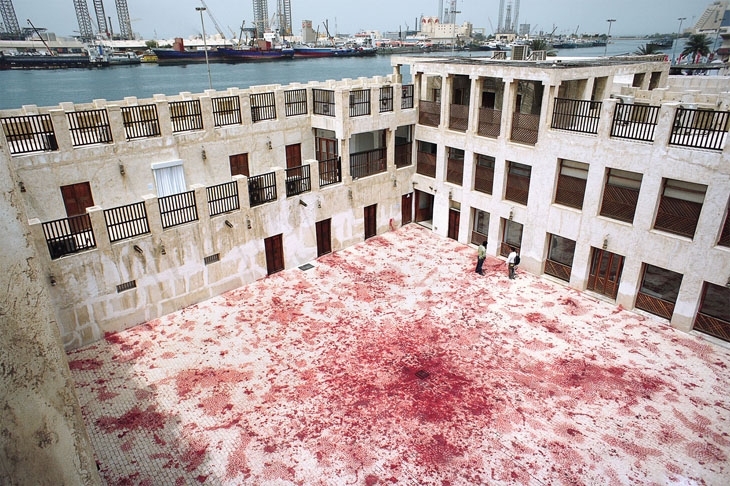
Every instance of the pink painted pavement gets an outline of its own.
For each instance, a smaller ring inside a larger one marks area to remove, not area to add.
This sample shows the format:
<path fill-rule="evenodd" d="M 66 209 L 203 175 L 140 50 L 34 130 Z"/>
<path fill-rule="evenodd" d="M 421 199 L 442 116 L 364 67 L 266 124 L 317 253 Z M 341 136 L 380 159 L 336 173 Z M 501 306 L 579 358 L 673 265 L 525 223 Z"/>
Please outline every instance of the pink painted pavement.
<path fill-rule="evenodd" d="M 510 282 L 503 261 L 488 257 L 483 278 L 475 274 L 476 250 L 413 224 L 319 259 L 312 270 L 289 269 L 218 297 L 120 333 L 69 354 L 70 365 L 102 476 L 108 484 L 394 485 L 409 484 L 464 485 L 482 484 L 583 485 L 609 484 L 730 484 L 730 351 L 656 321 L 619 308 L 537 276 L 521 273 Z"/>

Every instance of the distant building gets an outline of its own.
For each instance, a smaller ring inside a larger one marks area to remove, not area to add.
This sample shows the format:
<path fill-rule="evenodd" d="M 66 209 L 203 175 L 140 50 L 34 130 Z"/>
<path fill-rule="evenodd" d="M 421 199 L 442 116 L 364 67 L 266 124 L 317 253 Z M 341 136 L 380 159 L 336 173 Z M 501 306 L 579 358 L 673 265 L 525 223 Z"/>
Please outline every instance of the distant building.
<path fill-rule="evenodd" d="M 471 38 L 472 30 L 473 27 L 471 23 L 465 21 L 462 25 L 457 25 L 449 23 L 445 24 L 441 23 L 437 17 L 433 16 L 424 16 L 421 20 L 421 24 L 420 33 L 425 36 L 429 37 L 433 42 L 440 43 L 450 43 L 458 39 L 467 39 Z"/>
<path fill-rule="evenodd" d="M 317 39 L 317 33 L 313 30 L 312 25 L 312 20 L 302 20 L 302 43 L 314 43 Z"/>
<path fill-rule="evenodd" d="M 716 33 L 721 26 L 725 13 L 728 9 L 730 2 L 728 1 L 716 1 L 708 6 L 695 25 L 692 33 L 696 34 L 709 33 Z"/>

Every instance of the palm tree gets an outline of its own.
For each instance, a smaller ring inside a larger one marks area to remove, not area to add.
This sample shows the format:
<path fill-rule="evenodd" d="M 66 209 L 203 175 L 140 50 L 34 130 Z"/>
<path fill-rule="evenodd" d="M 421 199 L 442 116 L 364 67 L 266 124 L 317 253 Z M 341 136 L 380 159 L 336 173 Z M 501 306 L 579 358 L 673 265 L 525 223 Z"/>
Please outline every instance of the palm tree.
<path fill-rule="evenodd" d="M 534 39 L 529 42 L 529 47 L 531 51 L 546 51 L 546 56 L 555 56 L 556 52 L 551 44 L 544 39 Z"/>
<path fill-rule="evenodd" d="M 693 59 L 693 63 L 698 54 L 701 56 L 708 56 L 710 53 L 710 46 L 712 42 L 708 36 L 704 34 L 694 34 L 690 35 L 681 54 L 684 57 L 689 56 Z"/>
<path fill-rule="evenodd" d="M 660 54 L 659 46 L 653 43 L 648 43 L 638 47 L 634 54 L 639 55 L 651 55 Z"/>

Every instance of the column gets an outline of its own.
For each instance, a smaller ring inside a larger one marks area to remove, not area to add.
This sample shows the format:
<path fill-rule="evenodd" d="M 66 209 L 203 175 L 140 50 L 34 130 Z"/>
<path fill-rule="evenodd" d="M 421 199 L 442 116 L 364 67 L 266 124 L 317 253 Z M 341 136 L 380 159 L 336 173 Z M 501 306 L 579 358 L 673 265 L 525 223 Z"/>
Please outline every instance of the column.
<path fill-rule="evenodd" d="M 469 117 L 467 131 L 469 133 L 475 134 L 478 132 L 479 120 L 479 111 L 481 99 L 480 78 L 478 75 L 470 75 L 470 102 L 468 115 Z"/>
<path fill-rule="evenodd" d="M 504 87 L 502 109 L 502 123 L 500 132 L 500 136 L 507 140 L 511 140 L 511 134 L 514 116 L 518 82 L 511 78 L 504 78 Z"/>

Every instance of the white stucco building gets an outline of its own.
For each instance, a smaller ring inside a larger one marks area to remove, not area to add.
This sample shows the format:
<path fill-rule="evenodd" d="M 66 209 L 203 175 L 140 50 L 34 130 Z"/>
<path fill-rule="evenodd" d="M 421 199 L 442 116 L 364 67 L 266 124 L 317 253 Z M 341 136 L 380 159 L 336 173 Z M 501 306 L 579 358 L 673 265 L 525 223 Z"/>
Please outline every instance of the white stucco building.
<path fill-rule="evenodd" d="M 1 112 L 0 173 L 6 194 L 5 222 L 3 270 L 28 264 L 16 286 L 8 286 L 11 321 L 49 332 L 48 325 L 57 322 L 64 348 L 71 349 L 282 270 L 295 267 L 400 225 L 415 222 L 469 245 L 487 240 L 489 255 L 506 255 L 512 247 L 521 250 L 521 268 L 621 306 L 661 317 L 675 327 L 730 340 L 730 160 L 727 139 L 730 81 L 723 77 L 668 77 L 669 65 L 661 58 L 525 61 L 393 57 L 394 73 L 386 77 L 193 93 L 45 107 L 30 106 Z M 26 320 L 31 295 L 38 295 L 51 320 Z M 402 85 L 401 68 L 409 64 L 414 83 Z"/>

